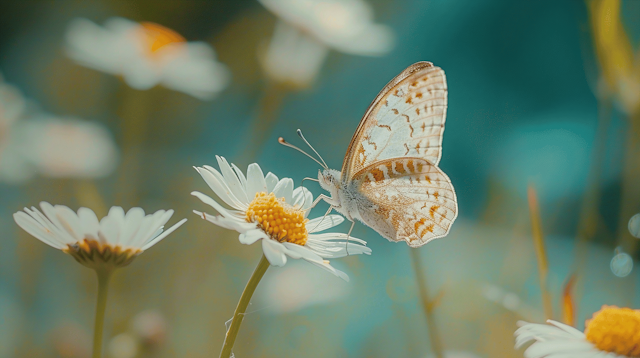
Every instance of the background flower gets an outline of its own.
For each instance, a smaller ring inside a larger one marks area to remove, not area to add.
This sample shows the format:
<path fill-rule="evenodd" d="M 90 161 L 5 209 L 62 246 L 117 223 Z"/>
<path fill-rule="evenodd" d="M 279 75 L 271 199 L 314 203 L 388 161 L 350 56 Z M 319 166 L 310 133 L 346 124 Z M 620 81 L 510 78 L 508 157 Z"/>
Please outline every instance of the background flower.
<path fill-rule="evenodd" d="M 122 18 L 112 18 L 107 20 L 103 28 L 86 19 L 79 18 L 72 21 L 67 31 L 66 38 L 68 55 L 81 65 L 114 75 L 122 76 L 129 86 L 141 90 L 146 90 L 159 84 L 171 89 L 185 93 L 204 100 L 212 98 L 227 86 L 230 76 L 226 66 L 216 61 L 215 53 L 211 46 L 201 42 L 188 42 L 181 36 L 168 28 L 149 22 L 138 23 Z"/>

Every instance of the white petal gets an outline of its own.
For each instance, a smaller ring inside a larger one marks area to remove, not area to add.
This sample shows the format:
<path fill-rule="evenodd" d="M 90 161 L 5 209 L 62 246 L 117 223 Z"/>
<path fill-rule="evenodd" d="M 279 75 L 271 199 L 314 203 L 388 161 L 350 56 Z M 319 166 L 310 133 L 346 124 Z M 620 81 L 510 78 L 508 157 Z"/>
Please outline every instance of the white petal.
<path fill-rule="evenodd" d="M 247 195 L 251 201 L 254 198 L 256 193 L 263 192 L 267 193 L 267 185 L 262 171 L 259 165 L 255 163 L 250 164 L 247 170 Z"/>
<path fill-rule="evenodd" d="M 226 218 L 222 216 L 216 216 L 194 210 L 193 212 L 200 217 L 214 224 L 224 228 L 236 231 L 242 234 L 248 231 L 256 228 L 256 223 L 249 223 L 243 220 L 235 218 Z"/>
<path fill-rule="evenodd" d="M 135 247 L 140 248 L 144 247 L 147 243 L 153 239 L 153 236 L 159 228 L 163 227 L 168 221 L 170 219 L 174 212 L 172 209 L 166 211 L 160 210 L 153 215 L 153 220 L 146 229 L 141 229 L 139 233 L 131 244 L 131 246 Z M 165 237 L 171 231 L 167 230 L 167 231 L 159 236 Z M 159 213 L 159 215 L 155 215 Z"/>
<path fill-rule="evenodd" d="M 282 267 L 286 264 L 287 260 L 285 253 L 286 249 L 282 244 L 274 240 L 269 239 L 267 240 L 261 240 L 264 254 L 267 259 L 271 265 L 276 266 Z"/>
<path fill-rule="evenodd" d="M 206 166 L 202 168 L 195 168 L 205 181 L 208 185 L 216 194 L 221 199 L 226 203 L 236 209 L 242 210 L 246 210 L 246 203 L 242 203 L 239 199 L 235 197 L 225 182 L 223 176 L 214 168 Z"/>
<path fill-rule="evenodd" d="M 110 208 L 108 215 L 113 218 L 112 224 L 115 228 L 114 232 L 116 233 L 114 238 L 113 245 L 118 245 L 122 243 L 122 234 L 124 229 L 125 217 L 125 213 L 122 207 L 118 206 L 114 206 Z"/>
<path fill-rule="evenodd" d="M 259 229 L 253 229 L 255 230 L 250 230 L 243 234 L 240 234 L 239 239 L 241 243 L 246 245 L 250 245 L 254 243 L 259 240 L 264 239 L 268 241 L 269 237 L 266 233 Z"/>
<path fill-rule="evenodd" d="M 67 207 L 62 205 L 55 205 L 54 208 L 56 212 L 56 217 L 61 224 L 62 229 L 63 228 L 72 236 L 78 241 L 83 239 L 82 225 L 77 215 L 74 211 Z"/>
<path fill-rule="evenodd" d="M 578 338 L 582 338 L 582 340 L 585 336 L 584 333 L 580 331 L 575 328 L 559 322 L 551 320 L 546 321 L 553 325 Z"/>
<path fill-rule="evenodd" d="M 146 250 L 156 244 L 163 239 L 168 235 L 174 231 L 188 220 L 185 218 L 178 222 L 158 236 L 151 240 L 147 243 L 141 248 L 143 251 Z"/>
<path fill-rule="evenodd" d="M 246 193 L 239 179 L 230 166 L 224 157 L 216 156 L 217 161 L 220 168 L 220 171 L 224 177 L 226 183 L 229 187 L 231 191 L 241 202 L 245 203 L 249 203 Z"/>
<path fill-rule="evenodd" d="M 344 221 L 343 217 L 339 215 L 329 215 L 325 217 L 319 217 L 311 220 L 305 225 L 309 231 L 309 233 L 313 233 L 322 231 L 331 228 L 340 224 Z"/>
<path fill-rule="evenodd" d="M 243 173 L 235 164 L 231 163 L 231 166 L 240 181 L 245 192 L 246 193 L 247 184 L 247 180 Z M 249 199 L 250 199 L 249 195 L 248 198 Z"/>
<path fill-rule="evenodd" d="M 138 207 L 130 208 L 125 217 L 122 232 L 121 231 L 120 243 L 125 246 L 131 246 L 131 244 L 142 224 L 145 214 L 143 209 Z"/>
<path fill-rule="evenodd" d="M 117 240 L 119 233 L 117 226 L 116 218 L 108 215 L 102 218 L 100 222 L 100 226 L 99 239 L 101 243 L 113 245 Z"/>
<path fill-rule="evenodd" d="M 292 203 L 293 188 L 294 184 L 292 179 L 288 178 L 282 178 L 278 183 L 274 189 L 273 192 L 277 198 L 284 197 L 285 201 L 290 204 Z"/>
<path fill-rule="evenodd" d="M 25 207 L 24 211 L 28 214 L 41 225 L 43 229 L 49 230 L 50 234 L 54 237 L 59 241 L 65 244 L 70 244 L 78 241 L 66 231 L 55 224 L 47 217 L 34 207 L 30 209 Z M 50 208 L 54 211 L 53 207 Z"/>
<path fill-rule="evenodd" d="M 293 192 L 293 205 L 297 206 L 303 210 L 310 208 L 313 202 L 313 196 L 311 192 L 307 189 L 303 187 L 297 187 Z"/>
<path fill-rule="evenodd" d="M 57 249 L 62 249 L 68 246 L 60 240 L 49 232 L 32 217 L 23 212 L 17 212 L 13 214 L 15 222 L 24 230 L 28 233 L 44 243 Z"/>
<path fill-rule="evenodd" d="M 266 175 L 265 180 L 267 187 L 267 193 L 272 193 L 275 188 L 275 187 L 279 181 L 278 177 L 274 174 L 270 172 Z"/>
<path fill-rule="evenodd" d="M 244 215 L 238 214 L 240 213 L 230 211 L 224 208 L 220 205 L 214 200 L 206 195 L 196 191 L 191 193 L 191 195 L 195 196 L 201 200 L 204 203 L 212 207 L 217 211 L 223 216 L 229 218 L 240 218 Z"/>
<path fill-rule="evenodd" d="M 98 240 L 98 232 L 100 228 L 99 221 L 95 213 L 89 208 L 82 207 L 78 209 L 78 216 L 81 222 L 83 229 L 83 233 L 85 237 L 89 236 L 95 240 Z"/>

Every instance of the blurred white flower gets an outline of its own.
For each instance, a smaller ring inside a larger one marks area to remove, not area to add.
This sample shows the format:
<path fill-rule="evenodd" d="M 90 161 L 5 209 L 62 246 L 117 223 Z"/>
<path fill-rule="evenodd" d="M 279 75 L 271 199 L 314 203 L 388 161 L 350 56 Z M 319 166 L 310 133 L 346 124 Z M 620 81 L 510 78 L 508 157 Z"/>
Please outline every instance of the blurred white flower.
<path fill-rule="evenodd" d="M 364 0 L 259 0 L 265 7 L 279 17 L 273 36 L 264 55 L 263 65 L 268 76 L 274 80 L 302 87 L 307 86 L 316 78 L 330 48 L 348 54 L 367 56 L 379 56 L 387 53 L 393 48 L 394 38 L 392 30 L 387 26 L 374 23 L 372 9 Z"/>
<path fill-rule="evenodd" d="M 234 209 L 227 209 L 211 198 L 199 192 L 191 193 L 215 209 L 220 215 L 216 216 L 193 210 L 197 215 L 219 226 L 240 232 L 239 241 L 247 246 L 261 240 L 264 255 L 272 266 L 284 266 L 287 262 L 287 256 L 294 259 L 303 259 L 332 273 L 348 282 L 348 277 L 345 273 L 334 268 L 326 259 L 358 254 L 371 254 L 371 249 L 365 246 L 367 242 L 350 236 L 348 244 L 346 234 L 335 233 L 315 234 L 338 225 L 345 220 L 339 215 L 329 215 L 310 220 L 306 219 L 313 201 L 312 193 L 300 187 L 293 190 L 293 180 L 289 178 L 279 180 L 274 174 L 268 173 L 265 178 L 259 164 L 249 164 L 246 177 L 237 166 L 228 164 L 225 158 L 216 156 L 221 173 L 214 168 L 207 166 L 196 168 L 208 185 L 218 196 L 221 200 Z"/>
<path fill-rule="evenodd" d="M 140 338 L 145 344 L 154 346 L 162 344 L 166 338 L 168 329 L 168 325 L 163 315 L 159 312 L 155 310 L 146 310 L 139 313 L 134 317 L 131 325 L 132 329 L 136 336 Z"/>
<path fill-rule="evenodd" d="M 126 266 L 137 256 L 160 241 L 184 223 L 188 219 L 183 219 L 164 232 L 164 226 L 173 214 L 173 210 L 159 210 L 153 214 L 145 215 L 144 210 L 138 207 L 131 208 L 126 214 L 122 208 L 116 206 L 112 207 L 107 215 L 99 221 L 95 213 L 90 209 L 84 207 L 79 209 L 77 213 L 62 205 L 53 206 L 46 202 L 41 202 L 40 205 L 44 214 L 34 207 L 28 208 L 18 212 L 13 215 L 15 222 L 24 230 L 41 241 L 72 256 L 80 263 L 91 268 L 97 268 L 105 266 L 114 267 Z"/>
<path fill-rule="evenodd" d="M 112 338 L 109 342 L 107 349 L 109 358 L 134 358 L 137 356 L 140 349 L 138 340 L 130 334 L 126 333 L 121 333 Z"/>
<path fill-rule="evenodd" d="M 584 333 L 574 328 L 549 319 L 546 324 L 535 324 L 519 321 L 520 328 L 515 332 L 517 349 L 529 342 L 534 342 L 525 352 L 525 358 L 538 358 L 549 357 L 566 358 L 581 357 L 604 358 L 630 358 L 640 356 L 640 311 L 627 308 L 620 308 L 613 306 L 603 306 L 601 310 L 595 313 L 592 319 L 587 321 Z"/>
<path fill-rule="evenodd" d="M 628 227 L 630 234 L 636 238 L 640 238 L 640 213 L 638 213 L 631 217 L 628 224 Z"/>
<path fill-rule="evenodd" d="M 69 57 L 84 66 L 103 72 L 122 77 L 127 84 L 135 89 L 144 90 L 160 85 L 205 100 L 213 98 L 229 84 L 230 74 L 226 66 L 218 62 L 213 48 L 204 42 L 187 42 L 183 37 L 172 30 L 157 24 L 148 22 L 137 23 L 123 18 L 116 17 L 107 20 L 103 28 L 86 19 L 80 18 L 72 20 L 66 32 L 66 46 Z"/>
<path fill-rule="evenodd" d="M 15 87 L 0 81 L 0 181 L 13 182 L 20 182 L 31 178 L 38 174 L 49 177 L 86 178 L 104 177 L 115 169 L 118 161 L 118 150 L 109 132 L 102 125 L 71 118 L 59 118 L 37 111 L 27 114 L 25 110 L 27 101 Z"/>
<path fill-rule="evenodd" d="M 295 312 L 305 308 L 339 301 L 348 295 L 351 286 L 343 281 L 334 280 L 331 276 L 325 274 L 321 271 L 313 268 L 309 265 L 293 262 L 280 269 L 273 272 L 263 278 L 258 289 L 263 293 L 256 295 L 256 307 L 264 307 L 269 313 L 278 314 Z"/>

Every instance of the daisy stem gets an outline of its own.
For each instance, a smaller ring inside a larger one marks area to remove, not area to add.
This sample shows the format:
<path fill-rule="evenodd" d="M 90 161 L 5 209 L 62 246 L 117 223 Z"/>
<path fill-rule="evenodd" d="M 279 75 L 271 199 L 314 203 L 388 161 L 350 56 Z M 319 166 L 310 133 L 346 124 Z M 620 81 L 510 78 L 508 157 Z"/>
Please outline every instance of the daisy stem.
<path fill-rule="evenodd" d="M 98 288 L 95 323 L 94 331 L 93 358 L 101 358 L 102 352 L 103 329 L 108 289 L 109 281 L 112 271 L 109 269 L 98 269 L 96 271 L 98 279 Z"/>
<path fill-rule="evenodd" d="M 423 267 L 422 269 L 421 259 L 417 248 L 412 248 L 410 251 L 412 261 L 412 265 L 416 275 L 416 279 L 419 291 L 421 301 L 425 315 L 431 347 L 436 357 L 437 358 L 442 358 L 444 357 L 441 339 L 433 314 L 434 303 L 429 299 L 429 293 Z"/>
<path fill-rule="evenodd" d="M 270 265 L 265 256 L 263 255 L 247 284 L 242 294 L 237 306 L 230 326 L 226 334 L 224 344 L 219 358 L 228 358 L 231 356 L 233 347 L 247 308 L 253 294 L 259 283 L 266 272 Z"/>

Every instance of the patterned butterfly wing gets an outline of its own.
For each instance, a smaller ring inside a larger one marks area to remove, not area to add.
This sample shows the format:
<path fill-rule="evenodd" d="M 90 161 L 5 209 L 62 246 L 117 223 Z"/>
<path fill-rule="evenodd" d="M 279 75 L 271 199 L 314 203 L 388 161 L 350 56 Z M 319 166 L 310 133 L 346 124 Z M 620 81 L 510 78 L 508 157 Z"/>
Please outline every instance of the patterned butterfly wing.
<path fill-rule="evenodd" d="M 419 247 L 434 239 L 445 236 L 448 232 L 457 215 L 457 202 L 454 189 L 447 175 L 436 166 L 424 159 L 407 157 L 382 160 L 365 168 L 354 174 L 353 180 L 359 184 L 359 192 L 367 198 L 369 202 L 357 208 L 364 222 L 390 241 L 406 241 L 410 247 Z"/>
<path fill-rule="evenodd" d="M 437 166 L 441 156 L 441 146 L 447 107 L 447 89 L 444 71 L 429 62 L 419 62 L 409 67 L 386 85 L 368 108 L 353 137 L 346 154 L 342 169 L 342 181 L 346 182 L 352 179 L 355 173 L 372 164 L 385 159 L 404 157 L 413 157 L 422 158 Z"/>

